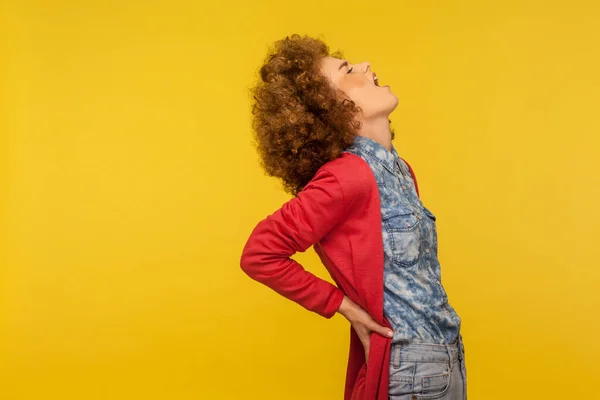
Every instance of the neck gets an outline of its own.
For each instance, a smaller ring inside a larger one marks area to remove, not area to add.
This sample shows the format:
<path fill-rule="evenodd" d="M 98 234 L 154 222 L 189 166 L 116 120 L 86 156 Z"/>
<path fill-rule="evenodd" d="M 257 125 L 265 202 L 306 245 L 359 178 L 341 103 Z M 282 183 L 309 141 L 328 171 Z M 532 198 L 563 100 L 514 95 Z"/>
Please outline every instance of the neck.
<path fill-rule="evenodd" d="M 392 148 L 392 142 L 390 124 L 389 120 L 386 115 L 386 118 L 381 118 L 370 120 L 365 120 L 361 121 L 362 125 L 358 132 L 358 135 L 363 136 L 378 142 L 383 146 L 390 152 Z"/>

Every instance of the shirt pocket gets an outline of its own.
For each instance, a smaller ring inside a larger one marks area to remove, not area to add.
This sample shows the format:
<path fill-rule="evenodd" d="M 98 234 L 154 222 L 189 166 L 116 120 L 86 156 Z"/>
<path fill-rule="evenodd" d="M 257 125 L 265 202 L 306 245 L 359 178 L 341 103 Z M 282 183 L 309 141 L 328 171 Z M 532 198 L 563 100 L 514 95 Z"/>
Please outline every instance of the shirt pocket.
<path fill-rule="evenodd" d="M 402 267 L 410 267 L 414 265 L 419 261 L 421 254 L 421 228 L 420 226 L 421 220 L 411 209 L 403 207 L 398 207 L 385 216 L 383 223 L 391 249 L 393 262 Z"/>

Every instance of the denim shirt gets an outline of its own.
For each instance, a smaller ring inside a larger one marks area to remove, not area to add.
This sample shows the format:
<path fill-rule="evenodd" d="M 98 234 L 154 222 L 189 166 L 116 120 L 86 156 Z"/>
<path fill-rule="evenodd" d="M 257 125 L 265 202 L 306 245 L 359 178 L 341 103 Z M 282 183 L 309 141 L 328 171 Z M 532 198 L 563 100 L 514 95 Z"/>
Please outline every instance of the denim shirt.
<path fill-rule="evenodd" d="M 393 145 L 391 152 L 374 140 L 361 136 L 356 136 L 353 145 L 346 150 L 363 158 L 369 165 L 376 179 L 380 196 L 384 258 L 384 313 L 394 330 L 393 342 L 406 341 L 445 344 L 452 343 L 459 335 L 461 321 L 455 310 L 450 306 L 446 293 L 441 283 L 441 278 L 435 217 L 423 204 L 417 195 L 414 183 L 407 165 L 398 155 Z"/>

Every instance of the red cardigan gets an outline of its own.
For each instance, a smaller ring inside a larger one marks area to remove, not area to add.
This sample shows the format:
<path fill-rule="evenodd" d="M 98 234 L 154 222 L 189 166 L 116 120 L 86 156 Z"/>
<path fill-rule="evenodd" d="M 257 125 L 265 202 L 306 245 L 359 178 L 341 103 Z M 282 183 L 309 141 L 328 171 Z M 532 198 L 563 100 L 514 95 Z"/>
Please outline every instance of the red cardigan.
<path fill-rule="evenodd" d="M 366 161 L 353 153 L 343 153 L 340 157 L 323 165 L 301 192 L 259 223 L 252 232 L 242 252 L 241 267 L 251 278 L 266 285 L 287 298 L 326 318 L 332 317 L 337 311 L 345 294 L 354 302 L 364 309 L 380 324 L 392 328 L 383 313 L 383 246 L 379 191 L 372 171 Z M 344 400 L 388 400 L 389 363 L 391 339 L 376 333 L 371 334 L 369 358 L 365 364 L 364 350 L 356 332 L 351 328 L 350 348 L 347 368 Z M 337 287 L 307 271 L 297 262 L 289 257 L 295 253 L 305 251 L 312 245 Z M 412 170 L 409 166 L 416 187 L 416 179 Z"/>

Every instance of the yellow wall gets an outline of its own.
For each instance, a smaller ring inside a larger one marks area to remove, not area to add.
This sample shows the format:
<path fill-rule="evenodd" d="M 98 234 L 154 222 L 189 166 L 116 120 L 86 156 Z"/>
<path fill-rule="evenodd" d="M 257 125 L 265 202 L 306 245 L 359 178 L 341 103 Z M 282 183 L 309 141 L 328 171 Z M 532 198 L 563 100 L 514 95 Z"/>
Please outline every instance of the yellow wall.
<path fill-rule="evenodd" d="M 600 324 L 600 279 L 597 238 L 600 225 L 599 132 L 600 72 L 600 7 L 593 1 L 358 2 L 284 1 L 193 2 L 171 1 L 4 1 L 2 28 L 8 31 L 2 66 L 2 232 L 0 282 L 0 400 L 95 399 L 341 399 L 350 325 L 339 315 L 328 321 L 308 312 L 247 278 L 238 267 L 241 250 L 253 226 L 288 199 L 276 181 L 263 176 L 250 140 L 248 88 L 270 42 L 292 33 L 323 34 L 333 49 L 343 48 L 351 61 L 370 60 L 382 83 L 391 85 L 402 101 L 392 117 L 397 134 L 395 145 L 416 170 L 425 204 L 437 214 L 444 284 L 464 323 L 470 398 L 477 400 L 591 398 L 597 395 Z M 313 250 L 295 257 L 318 275 L 326 276 Z"/>

